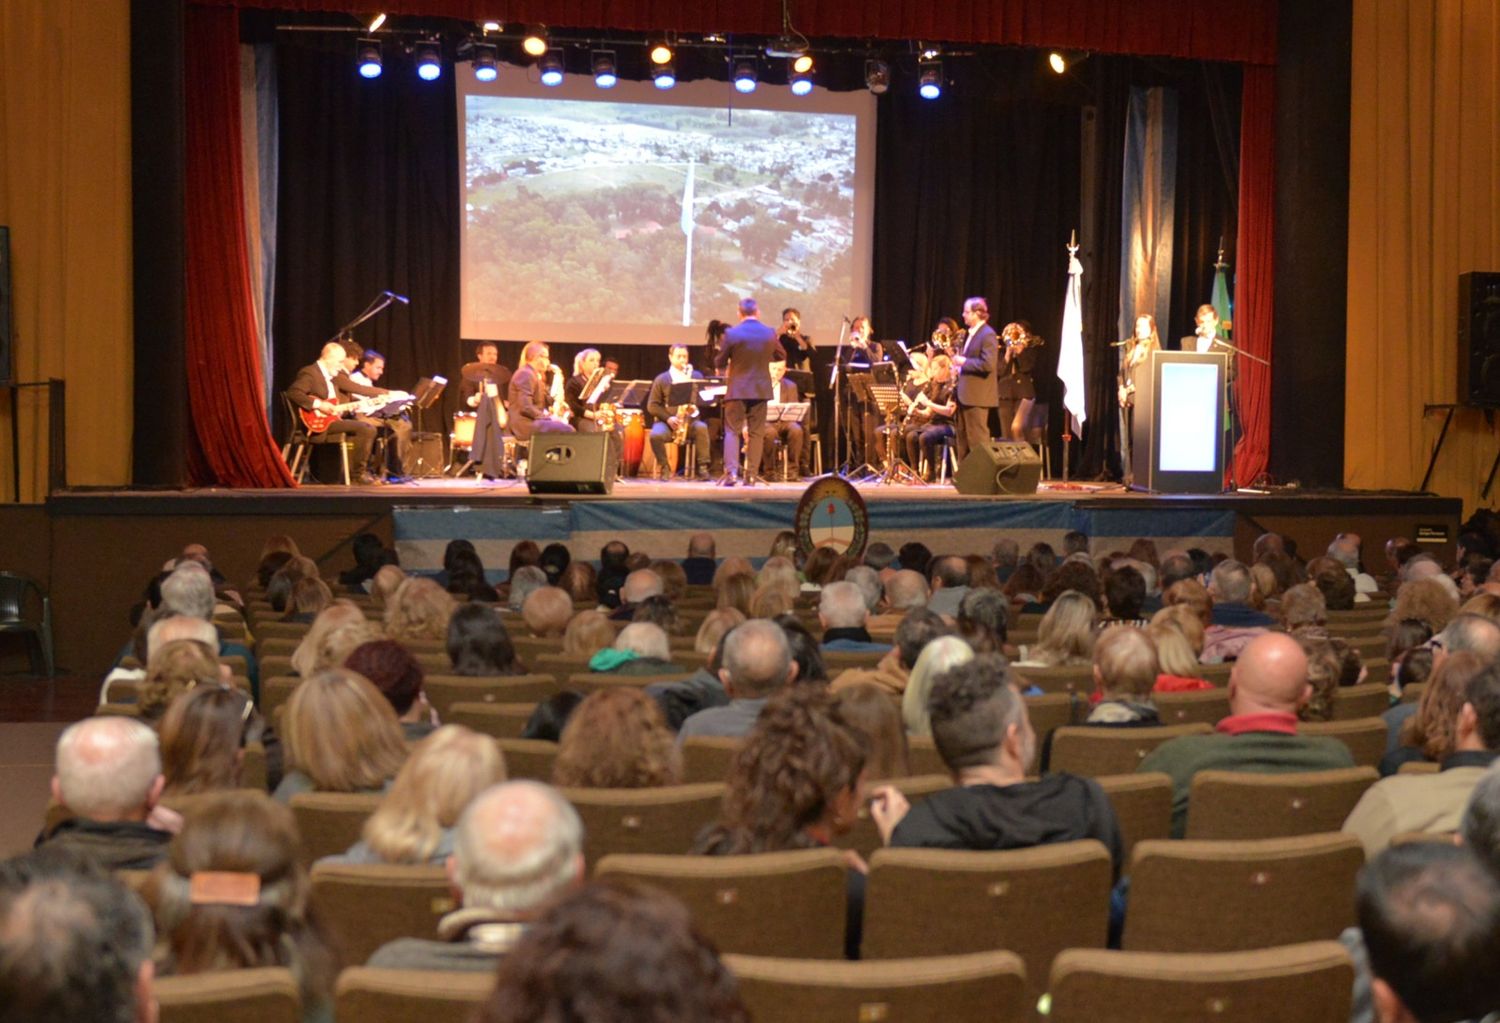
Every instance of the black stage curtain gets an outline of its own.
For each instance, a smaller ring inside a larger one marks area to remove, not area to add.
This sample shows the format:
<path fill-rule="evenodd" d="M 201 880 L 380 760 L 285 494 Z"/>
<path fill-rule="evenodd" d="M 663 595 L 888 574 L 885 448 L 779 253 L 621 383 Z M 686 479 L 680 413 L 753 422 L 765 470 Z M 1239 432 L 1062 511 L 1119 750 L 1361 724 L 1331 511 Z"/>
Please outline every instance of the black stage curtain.
<path fill-rule="evenodd" d="M 1203 93 L 1204 64 L 1097 55 L 1063 78 L 1044 74 L 1036 52 L 1015 50 L 950 64 L 950 84 L 939 102 L 924 101 L 902 88 L 880 98 L 872 314 L 878 337 L 925 341 L 940 315 L 958 316 L 966 295 L 986 295 L 996 325 L 1023 318 L 1047 341 L 1038 364 L 1039 400 L 1050 404 L 1055 474 L 1061 475 L 1062 412 L 1055 375 L 1067 268 L 1065 245 L 1075 227 L 1092 241 L 1085 258 L 1084 324 L 1089 387 L 1089 424 L 1072 449 L 1075 477 L 1097 475 L 1116 442 L 1114 337 L 1118 312 L 1123 113 L 1131 84 L 1175 84 L 1182 96 L 1181 146 L 1187 154 L 1178 163 L 1178 224 L 1188 221 L 1202 241 L 1178 249 L 1177 261 L 1191 260 L 1233 215 L 1235 196 L 1226 186 Z M 359 340 L 387 355 L 387 384 L 409 387 L 419 375 L 441 373 L 453 382 L 438 416 L 429 416 L 424 428 L 444 432 L 456 405 L 456 373 L 473 348 L 458 336 L 458 181 L 455 102 L 451 75 L 429 85 L 397 73 L 367 83 L 354 77 L 344 39 L 330 44 L 311 34 L 281 33 L 277 35 L 281 101 L 281 157 L 275 345 L 277 379 L 285 383 L 339 327 L 384 288 L 410 296 L 412 305 L 394 307 L 356 333 Z M 1093 226 L 1080 225 L 1080 129 L 1087 112 L 1095 121 Z M 652 377 L 666 366 L 660 346 L 601 346 L 627 376 Z M 552 360 L 568 372 L 578 345 L 553 345 Z M 501 344 L 501 362 L 515 366 L 521 340 Z M 819 338 L 819 362 L 826 365 L 836 338 Z M 1230 113 L 1237 124 L 1237 69 L 1213 71 L 1235 76 Z M 705 349 L 696 347 L 693 364 L 704 366 Z M 1194 293 L 1180 298 L 1185 307 L 1203 300 Z M 834 450 L 825 439 L 825 464 Z"/>

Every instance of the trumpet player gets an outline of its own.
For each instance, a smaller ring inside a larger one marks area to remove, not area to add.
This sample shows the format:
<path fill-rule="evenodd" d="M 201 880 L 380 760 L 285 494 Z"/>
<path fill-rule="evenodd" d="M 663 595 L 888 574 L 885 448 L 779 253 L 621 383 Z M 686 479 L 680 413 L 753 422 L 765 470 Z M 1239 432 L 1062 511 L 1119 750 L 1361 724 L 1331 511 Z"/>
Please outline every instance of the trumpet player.
<path fill-rule="evenodd" d="M 998 403 L 1002 432 L 1011 440 L 1020 441 L 1024 439 L 1023 425 L 1035 401 L 1034 368 L 1039 340 L 1031 335 L 1025 322 L 1014 322 L 1006 325 L 1001 334 L 1001 350 L 1000 377 L 998 385 Z"/>

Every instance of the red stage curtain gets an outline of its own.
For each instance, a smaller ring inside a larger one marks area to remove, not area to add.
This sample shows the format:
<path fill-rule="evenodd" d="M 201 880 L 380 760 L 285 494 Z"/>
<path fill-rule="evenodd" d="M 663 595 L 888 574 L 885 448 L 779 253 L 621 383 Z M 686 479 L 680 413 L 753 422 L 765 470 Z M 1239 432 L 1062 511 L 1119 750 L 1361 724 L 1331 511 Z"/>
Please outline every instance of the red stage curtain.
<path fill-rule="evenodd" d="M 185 240 L 186 341 L 189 397 L 201 458 L 190 458 L 195 483 L 260 488 L 294 485 L 266 424 L 261 362 L 256 344 L 243 203 L 239 93 L 239 26 L 235 9 L 189 8 L 186 13 Z"/>
<path fill-rule="evenodd" d="M 1276 61 L 1276 0 L 973 0 L 961 3 L 926 0 L 797 0 L 793 21 L 798 30 L 812 37 L 907 39 L 1030 46 L 1063 46 L 1094 51 L 1269 64 Z M 781 30 L 781 4 L 775 0 L 512 0 L 497 6 L 494 0 L 388 0 L 377 7 L 392 16 L 452 17 L 473 22 L 495 17 L 497 8 L 508 22 L 539 23 L 562 27 L 605 28 L 646 32 L 667 29 L 689 32 L 775 34 Z M 348 0 L 191 0 L 198 5 L 308 11 L 348 11 Z"/>
<path fill-rule="evenodd" d="M 1274 279 L 1275 126 L 1275 68 L 1251 65 L 1244 69 L 1241 120 L 1238 232 L 1235 263 L 1233 339 L 1243 350 L 1265 359 L 1271 359 Z M 1238 404 L 1244 432 L 1234 455 L 1235 478 L 1241 486 L 1249 485 L 1268 463 L 1271 398 L 1271 368 L 1241 357 L 1239 361 Z"/>

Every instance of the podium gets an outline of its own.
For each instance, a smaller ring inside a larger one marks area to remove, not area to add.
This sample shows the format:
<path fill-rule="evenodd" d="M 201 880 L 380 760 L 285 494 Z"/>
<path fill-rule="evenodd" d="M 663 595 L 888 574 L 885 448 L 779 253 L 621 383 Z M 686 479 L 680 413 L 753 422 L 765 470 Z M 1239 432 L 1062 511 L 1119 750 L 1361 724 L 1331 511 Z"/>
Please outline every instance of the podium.
<path fill-rule="evenodd" d="M 1164 493 L 1220 493 L 1225 475 L 1226 385 L 1229 355 L 1219 352 L 1154 351 L 1138 382 L 1134 412 L 1134 442 L 1132 470 L 1136 486 Z"/>

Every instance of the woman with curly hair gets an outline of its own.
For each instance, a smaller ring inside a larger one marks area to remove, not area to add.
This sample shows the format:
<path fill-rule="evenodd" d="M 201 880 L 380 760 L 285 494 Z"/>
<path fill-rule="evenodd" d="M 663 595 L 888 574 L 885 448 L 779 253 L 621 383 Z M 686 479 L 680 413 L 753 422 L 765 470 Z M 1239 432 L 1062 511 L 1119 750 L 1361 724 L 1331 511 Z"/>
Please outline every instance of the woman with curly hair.
<path fill-rule="evenodd" d="M 1441 632 L 1458 611 L 1459 601 L 1451 581 L 1434 576 L 1429 576 L 1404 582 L 1398 590 L 1393 610 L 1386 619 L 1387 627 L 1406 619 L 1417 619 L 1427 623 L 1434 633 Z"/>
<path fill-rule="evenodd" d="M 285 706 L 280 724 L 288 771 L 274 794 L 279 801 L 287 802 L 297 793 L 315 791 L 340 792 L 370 792 L 383 790 L 400 769 L 408 753 L 400 725 L 389 701 L 364 677 L 346 669 L 336 668 L 319 672 L 298 685 Z"/>
<path fill-rule="evenodd" d="M 145 676 L 140 685 L 137 701 L 138 715 L 143 722 L 154 726 L 178 695 L 199 685 L 219 685 L 225 678 L 215 655 L 203 644 L 191 639 L 171 641 L 156 651 L 147 663 Z"/>
<path fill-rule="evenodd" d="M 662 891 L 621 879 L 607 877 L 587 885 L 559 901 L 549 912 L 528 926 L 519 941 L 500 960 L 497 984 L 476 1017 L 478 1023 L 534 1023 L 541 1020 L 573 1023 L 749 1023 L 732 974 L 719 961 L 713 947 L 695 927 L 685 906 Z"/>
<path fill-rule="evenodd" d="M 419 639 L 441 640 L 445 638 L 456 603 L 451 595 L 430 578 L 409 578 L 403 582 L 386 608 L 385 627 L 388 637 L 400 641 Z"/>
<path fill-rule="evenodd" d="M 853 826 L 861 800 L 867 754 L 866 736 L 849 722 L 835 699 L 820 687 L 792 686 L 769 700 L 731 765 L 719 823 L 700 835 L 692 852 L 705 855 L 735 855 L 826 847 Z M 868 868 L 857 854 L 849 852 L 850 884 L 846 930 L 846 955 L 857 959 L 863 898 L 863 877 Z"/>
<path fill-rule="evenodd" d="M 292 586 L 285 611 L 280 620 L 284 622 L 311 623 L 321 611 L 333 601 L 332 589 L 319 577 L 305 577 L 300 579 Z"/>
<path fill-rule="evenodd" d="M 307 678 L 322 667 L 333 666 L 324 662 L 322 651 L 326 637 L 332 632 L 350 626 L 374 628 L 360 607 L 345 597 L 333 601 L 318 614 L 290 657 L 292 673 Z M 334 664 L 341 664 L 344 658 L 340 657 Z"/>
<path fill-rule="evenodd" d="M 300 988 L 304 1023 L 332 1020 L 332 994 L 338 966 L 311 904 L 309 878 L 298 860 L 299 840 L 291 811 L 262 794 L 236 791 L 211 796 L 188 817 L 169 847 L 168 854 L 147 881 L 142 895 L 154 914 L 158 938 L 157 970 L 164 975 L 190 975 L 232 969 L 282 967 L 290 969 Z"/>
<path fill-rule="evenodd" d="M 562 732 L 558 755 L 553 768 L 553 784 L 562 787 L 595 788 L 645 788 L 679 784 L 682 776 L 681 753 L 657 703 L 640 689 L 604 689 L 590 694 L 573 710 Z"/>

